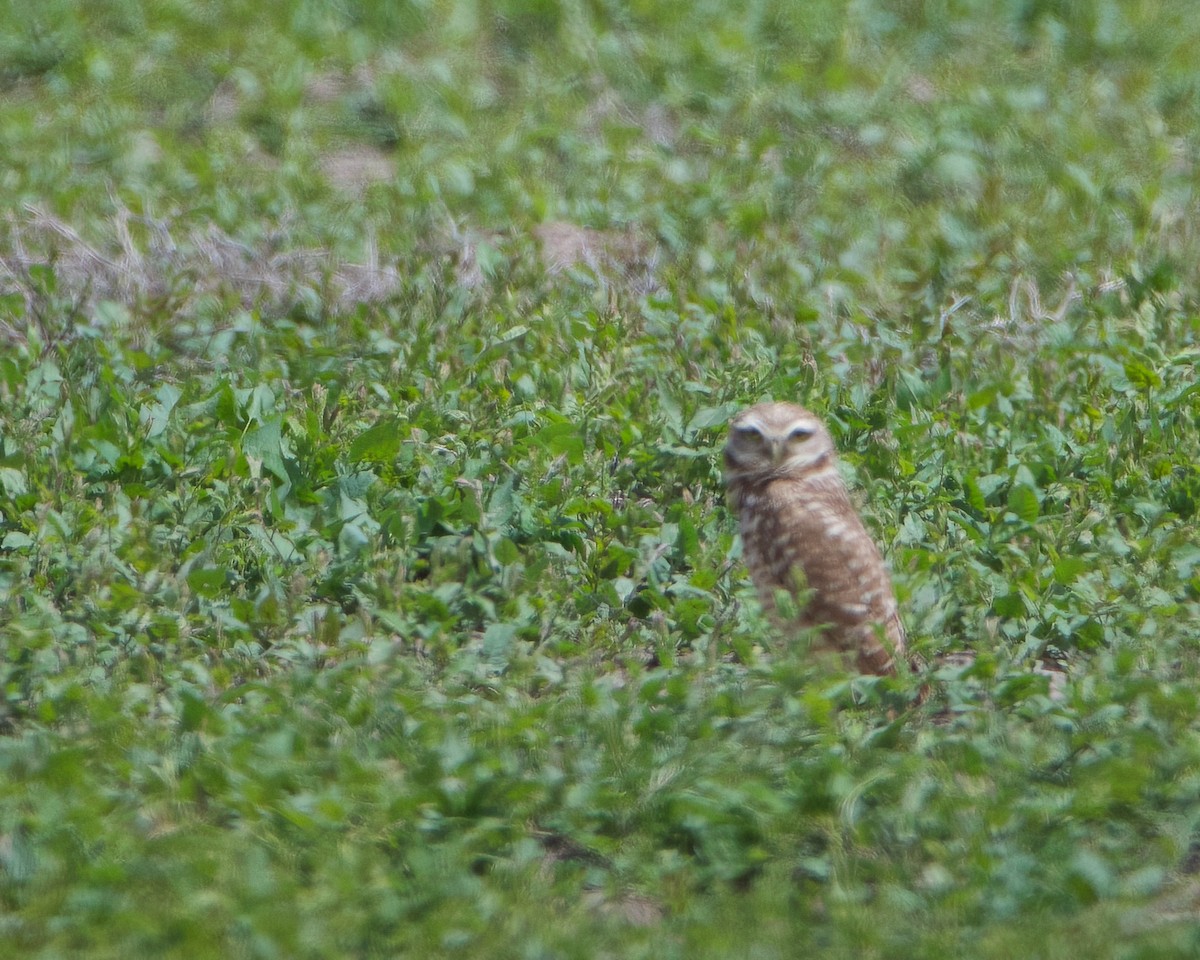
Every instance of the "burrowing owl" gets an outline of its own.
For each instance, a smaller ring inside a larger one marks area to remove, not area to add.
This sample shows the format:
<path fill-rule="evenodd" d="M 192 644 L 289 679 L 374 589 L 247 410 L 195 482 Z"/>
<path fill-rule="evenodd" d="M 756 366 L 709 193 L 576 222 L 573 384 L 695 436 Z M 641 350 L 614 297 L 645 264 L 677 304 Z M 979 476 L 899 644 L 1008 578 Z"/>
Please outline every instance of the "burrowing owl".
<path fill-rule="evenodd" d="M 896 659 L 904 655 L 906 640 L 887 570 L 878 550 L 855 511 L 838 470 L 836 452 L 829 432 L 817 417 L 802 407 L 787 403 L 763 403 L 741 412 L 733 419 L 725 451 L 726 478 L 733 508 L 739 514 L 745 561 L 766 608 L 775 611 L 775 590 L 794 592 L 806 585 L 813 593 L 800 614 L 800 626 L 827 625 L 825 639 L 832 647 L 856 654 L 859 671 L 881 674 L 893 672 Z"/>

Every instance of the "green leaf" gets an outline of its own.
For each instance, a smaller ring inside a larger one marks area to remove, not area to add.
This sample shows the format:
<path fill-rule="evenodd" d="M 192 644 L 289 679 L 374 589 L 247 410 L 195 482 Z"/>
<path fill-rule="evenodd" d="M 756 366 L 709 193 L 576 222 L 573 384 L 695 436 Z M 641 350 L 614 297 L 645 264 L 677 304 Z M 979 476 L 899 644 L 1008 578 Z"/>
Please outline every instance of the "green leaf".
<path fill-rule="evenodd" d="M 35 545 L 36 541 L 28 535 L 19 531 L 12 531 L 5 534 L 2 541 L 0 541 L 0 547 L 6 550 L 19 551 L 27 549 Z"/>
<path fill-rule="evenodd" d="M 1139 389 L 1146 390 L 1152 387 L 1158 387 L 1162 385 L 1162 380 L 1151 368 L 1138 361 L 1127 361 L 1124 367 L 1125 374 L 1130 383 Z"/>
<path fill-rule="evenodd" d="M 967 502 L 973 510 L 979 513 L 986 513 L 986 500 L 983 492 L 975 478 L 968 476 L 963 481 L 963 487 L 966 497 Z"/>
<path fill-rule="evenodd" d="M 390 462 L 397 454 L 401 446 L 401 422 L 393 417 L 381 421 L 364 430 L 351 442 L 347 456 L 353 462 L 368 461 L 382 463 Z"/>
<path fill-rule="evenodd" d="M 193 690 L 185 688 L 181 692 L 180 696 L 181 706 L 179 719 L 180 723 L 180 729 L 184 732 L 198 730 L 210 713 L 210 708 L 204 699 Z"/>
<path fill-rule="evenodd" d="M 1056 582 L 1066 585 L 1071 583 L 1082 573 L 1088 569 L 1089 565 L 1084 559 L 1072 556 L 1060 558 L 1054 565 L 1054 575 Z"/>
<path fill-rule="evenodd" d="M 490 661 L 494 663 L 501 663 L 507 660 L 517 634 L 517 626 L 510 623 L 492 623 L 485 629 L 482 641 L 482 653 Z"/>
<path fill-rule="evenodd" d="M 174 385 L 169 383 L 163 383 L 156 392 L 156 403 L 144 405 L 139 412 L 140 423 L 145 427 L 147 438 L 152 439 L 161 435 L 165 430 L 169 422 L 171 413 L 177 404 L 182 394 L 180 390 Z"/>
<path fill-rule="evenodd" d="M 1009 493 L 1007 505 L 1008 510 L 1027 523 L 1033 523 L 1038 519 L 1040 512 L 1037 494 L 1032 488 L 1025 484 L 1013 484 Z"/>
<path fill-rule="evenodd" d="M 503 527 L 513 521 L 518 499 L 514 491 L 514 481 L 512 476 L 506 476 L 493 488 L 488 498 L 486 512 L 488 524 L 494 527 Z"/>
<path fill-rule="evenodd" d="M 546 425 L 532 438 L 534 445 L 542 447 L 555 456 L 565 456 L 569 464 L 577 464 L 583 461 L 584 447 L 583 438 L 577 426 L 566 422 L 559 422 Z"/>
<path fill-rule="evenodd" d="M 225 587 L 230 575 L 225 567 L 194 567 L 188 572 L 187 581 L 189 588 L 198 595 L 210 598 L 217 596 Z"/>
<path fill-rule="evenodd" d="M 496 561 L 502 565 L 507 566 L 517 563 L 520 559 L 521 555 L 519 550 L 512 540 L 507 537 L 502 536 L 497 539 L 493 550 Z"/>
<path fill-rule="evenodd" d="M 685 513 L 679 517 L 676 544 L 681 556 L 690 562 L 697 558 L 700 548 L 699 534 L 690 518 Z"/>
<path fill-rule="evenodd" d="M 282 417 L 275 417 L 247 433 L 243 439 L 242 448 L 248 459 L 252 458 L 285 483 L 290 480 L 286 467 L 284 450 L 282 442 Z"/>
<path fill-rule="evenodd" d="M 1026 609 L 1023 597 L 1019 593 L 1012 592 L 995 598 L 992 605 L 993 610 L 998 617 L 1015 618 L 1024 616 Z"/>
<path fill-rule="evenodd" d="M 968 398 L 968 407 L 972 410 L 979 410 L 986 407 L 993 402 L 999 392 L 999 388 L 997 384 L 991 384 L 986 387 L 970 394 Z"/>
<path fill-rule="evenodd" d="M 339 554 L 343 556 L 356 556 L 371 544 L 371 537 L 360 523 L 344 523 L 338 534 L 337 541 Z"/>
<path fill-rule="evenodd" d="M 513 342 L 523 337 L 529 332 L 530 328 L 524 324 L 517 324 L 491 339 L 489 346 L 492 347 Z"/>
<path fill-rule="evenodd" d="M 692 433 L 717 427 L 724 427 L 740 408 L 740 404 L 732 403 L 725 403 L 717 406 L 700 408 L 689 421 L 686 428 L 686 433 Z"/>
<path fill-rule="evenodd" d="M 28 492 L 28 486 L 25 475 L 22 471 L 9 467 L 0 467 L 0 487 L 7 497 L 14 499 Z"/>

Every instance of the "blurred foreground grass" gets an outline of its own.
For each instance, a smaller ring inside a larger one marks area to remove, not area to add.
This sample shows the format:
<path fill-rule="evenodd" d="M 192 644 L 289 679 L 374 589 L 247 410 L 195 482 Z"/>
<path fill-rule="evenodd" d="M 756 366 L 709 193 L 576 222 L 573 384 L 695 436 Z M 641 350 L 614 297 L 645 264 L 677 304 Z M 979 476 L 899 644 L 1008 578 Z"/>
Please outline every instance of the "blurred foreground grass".
<path fill-rule="evenodd" d="M 770 956 L 1193 957 L 1197 945 L 1199 417 L 1196 205 L 1200 23 L 1183 0 L 1090 3 L 289 3 L 53 2 L 0 13 L 0 676 L 0 943 L 11 956 Z M 729 413 L 764 396 L 802 400 L 829 418 L 870 524 L 888 550 L 911 634 L 926 654 L 973 649 L 972 668 L 939 670 L 930 705 L 906 709 L 918 681 L 848 677 L 816 663 L 756 611 L 724 504 L 717 452 Z M 1029 665 L 1057 657 L 1070 674 L 1061 702 Z"/>

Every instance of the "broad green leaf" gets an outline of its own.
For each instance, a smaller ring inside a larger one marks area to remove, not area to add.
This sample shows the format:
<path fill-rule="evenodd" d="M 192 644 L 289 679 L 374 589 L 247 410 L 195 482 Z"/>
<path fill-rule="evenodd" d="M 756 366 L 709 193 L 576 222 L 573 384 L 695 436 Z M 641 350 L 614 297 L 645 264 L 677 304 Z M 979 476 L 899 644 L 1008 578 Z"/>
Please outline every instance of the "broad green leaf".
<path fill-rule="evenodd" d="M 242 448 L 247 457 L 252 457 L 279 479 L 286 482 L 290 479 L 287 472 L 282 444 L 282 418 L 276 417 L 247 433 L 243 439 Z"/>
<path fill-rule="evenodd" d="M 583 439 L 578 427 L 570 423 L 560 422 L 549 424 L 542 428 L 533 438 L 535 443 L 556 456 L 566 456 L 568 463 L 577 464 L 583 460 L 584 448 Z"/>
<path fill-rule="evenodd" d="M 199 595 L 211 598 L 217 596 L 222 591 L 229 579 L 228 571 L 223 567 L 194 567 L 188 572 L 187 579 L 188 586 Z"/>
<path fill-rule="evenodd" d="M 339 553 L 344 556 L 355 556 L 371 544 L 372 539 L 361 523 L 344 523 L 339 531 L 337 541 Z"/>
<path fill-rule="evenodd" d="M 1009 493 L 1007 505 L 1008 509 L 1026 523 L 1033 523 L 1038 519 L 1040 512 L 1037 494 L 1032 488 L 1025 484 L 1018 483 L 1013 485 Z"/>
<path fill-rule="evenodd" d="M 274 390 L 268 384 L 260 384 L 249 390 L 246 416 L 251 421 L 265 426 L 280 419 L 275 413 L 276 407 L 276 399 Z"/>
<path fill-rule="evenodd" d="M 489 524 L 494 527 L 499 527 L 513 521 L 517 498 L 514 492 L 514 482 L 512 476 L 507 476 L 492 489 L 488 498 L 487 509 L 487 519 Z"/>
<path fill-rule="evenodd" d="M 1162 385 L 1162 380 L 1150 367 L 1138 361 L 1126 361 L 1124 368 L 1125 374 L 1130 383 L 1139 389 L 1146 390 L 1152 387 L 1158 387 Z"/>
<path fill-rule="evenodd" d="M 726 425 L 741 406 L 735 403 L 726 403 L 717 406 L 700 408 L 693 416 L 687 425 L 686 432 L 691 433 Z"/>
<path fill-rule="evenodd" d="M 28 486 L 24 472 L 10 467 L 0 467 L 0 488 L 8 498 L 15 498 L 28 492 Z"/>
<path fill-rule="evenodd" d="M 493 623 L 488 626 L 484 632 L 482 643 L 482 652 L 487 659 L 494 662 L 504 662 L 508 657 L 517 634 L 517 626 L 509 623 Z"/>
<path fill-rule="evenodd" d="M 969 476 L 963 479 L 963 486 L 967 501 L 971 508 L 980 513 L 986 513 L 986 501 L 983 492 L 975 478 Z"/>
<path fill-rule="evenodd" d="M 500 536 L 497 540 L 494 547 L 494 555 L 497 562 L 506 566 L 516 563 L 520 560 L 520 552 L 515 544 L 507 537 Z"/>
<path fill-rule="evenodd" d="M 973 392 L 968 398 L 968 405 L 971 410 L 978 410 L 984 408 L 994 401 L 999 391 L 998 385 L 992 384 L 983 389 Z"/>
<path fill-rule="evenodd" d="M 402 440 L 400 421 L 390 417 L 373 425 L 362 432 L 351 442 L 347 455 L 352 462 L 360 462 L 365 461 L 383 463 L 391 461 L 399 451 Z"/>
<path fill-rule="evenodd" d="M 1068 556 L 1058 560 L 1054 567 L 1054 575 L 1057 582 L 1065 585 L 1073 582 L 1082 573 L 1087 570 L 1089 565 L 1083 558 Z"/>
<path fill-rule="evenodd" d="M 995 598 L 992 605 L 994 612 L 1001 617 L 1022 617 L 1026 611 L 1025 602 L 1020 593 L 1012 592 Z"/>
<path fill-rule="evenodd" d="M 676 544 L 682 556 L 690 562 L 695 560 L 699 553 L 700 545 L 699 534 L 689 517 L 685 514 L 680 516 L 678 523 L 678 533 Z"/>
<path fill-rule="evenodd" d="M 163 383 L 156 392 L 156 399 L 154 403 L 144 405 L 139 412 L 140 421 L 146 431 L 147 439 L 153 439 L 161 435 L 165 430 L 169 422 L 171 414 L 182 395 L 178 387 L 172 384 Z"/>
<path fill-rule="evenodd" d="M 491 340 L 490 346 L 496 346 L 515 341 L 523 337 L 528 333 L 530 328 L 524 324 L 517 324 L 507 330 L 503 333 L 498 335 Z"/>

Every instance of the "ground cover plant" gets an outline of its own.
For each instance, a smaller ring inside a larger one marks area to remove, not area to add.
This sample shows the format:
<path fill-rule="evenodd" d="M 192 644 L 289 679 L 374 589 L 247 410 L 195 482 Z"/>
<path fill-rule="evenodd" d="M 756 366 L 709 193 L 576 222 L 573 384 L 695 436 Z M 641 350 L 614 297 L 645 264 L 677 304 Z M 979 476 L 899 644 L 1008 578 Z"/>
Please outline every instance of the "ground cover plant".
<path fill-rule="evenodd" d="M 1200 338 L 1196 158 L 1200 153 L 1200 24 L 1185 0 L 631 3 L 293 0 L 275 4 L 52 0 L 0 10 L 0 953 L 24 957 L 1193 957 L 1200 946 L 1200 617 Z M 722 429 L 732 411 L 767 397 L 800 400 L 828 419 L 868 524 L 886 549 L 911 639 L 930 664 L 926 677 L 860 678 L 814 658 L 763 618 L 745 578 L 719 468 Z M 1035 665 L 1062 668 L 1061 691 Z"/>

